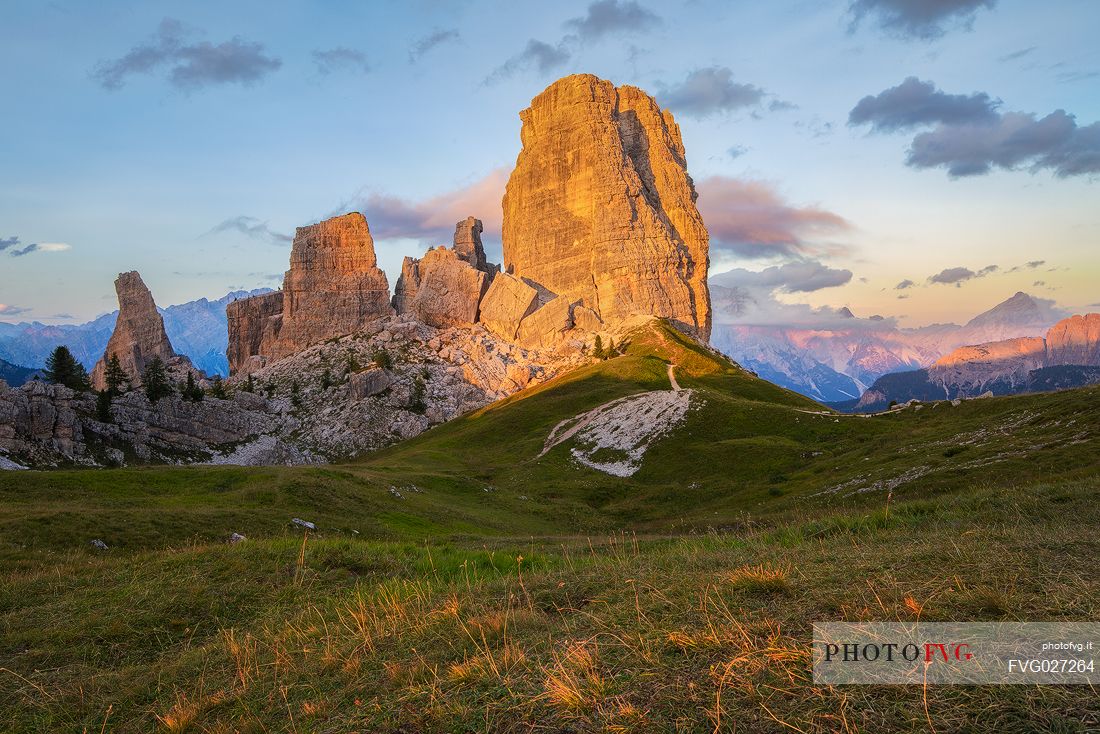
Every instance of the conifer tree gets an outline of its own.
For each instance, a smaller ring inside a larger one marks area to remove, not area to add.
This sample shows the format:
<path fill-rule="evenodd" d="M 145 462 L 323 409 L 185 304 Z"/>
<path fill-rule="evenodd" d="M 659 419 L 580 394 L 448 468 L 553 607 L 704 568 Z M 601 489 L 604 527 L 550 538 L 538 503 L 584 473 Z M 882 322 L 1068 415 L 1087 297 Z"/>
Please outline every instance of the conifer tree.
<path fill-rule="evenodd" d="M 593 350 L 593 356 L 599 359 L 604 359 L 604 349 L 602 339 L 598 333 L 595 338 Z"/>
<path fill-rule="evenodd" d="M 210 391 L 211 396 L 217 399 L 228 399 L 228 394 L 220 375 L 216 375 L 213 379 Z"/>
<path fill-rule="evenodd" d="M 130 386 L 128 376 L 122 367 L 118 355 L 113 352 L 107 360 L 104 377 L 106 385 L 106 392 L 112 397 L 119 395 L 128 390 Z"/>
<path fill-rule="evenodd" d="M 142 381 L 147 397 L 151 402 L 155 402 L 164 397 L 171 395 L 174 391 L 171 383 L 168 378 L 167 369 L 161 357 L 155 357 L 146 367 L 142 376 Z"/>
<path fill-rule="evenodd" d="M 182 397 L 193 402 L 199 402 L 203 400 L 204 394 L 202 390 L 196 383 L 192 372 L 188 372 L 185 385 L 182 390 Z"/>
<path fill-rule="evenodd" d="M 86 370 L 73 356 L 69 349 L 63 345 L 59 345 L 51 354 L 46 363 L 45 375 L 47 380 L 54 384 L 60 384 L 78 392 L 82 392 L 92 389 Z"/>
<path fill-rule="evenodd" d="M 105 423 L 110 423 L 114 420 L 111 411 L 112 396 L 109 390 L 98 391 L 96 398 L 96 416 L 99 421 Z"/>

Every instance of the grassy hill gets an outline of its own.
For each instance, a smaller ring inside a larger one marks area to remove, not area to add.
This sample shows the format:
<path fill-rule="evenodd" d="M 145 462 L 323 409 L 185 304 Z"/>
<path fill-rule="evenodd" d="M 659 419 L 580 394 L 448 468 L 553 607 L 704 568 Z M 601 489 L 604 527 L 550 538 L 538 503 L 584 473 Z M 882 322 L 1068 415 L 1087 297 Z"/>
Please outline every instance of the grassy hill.
<path fill-rule="evenodd" d="M 943 404 L 874 417 L 839 415 L 751 375 L 660 323 L 635 332 L 625 354 L 571 373 L 352 464 L 294 468 L 156 467 L 92 471 L 0 472 L 0 731 L 528 731 L 536 724 L 549 731 L 913 731 L 933 721 L 937 731 L 1078 731 L 1097 708 L 1093 691 L 1074 687 L 829 688 L 812 686 L 808 669 L 810 624 L 825 620 L 1098 619 L 1100 388 Z M 541 455 L 555 426 L 618 398 L 670 389 L 668 364 L 692 403 L 683 421 L 651 445 L 635 474 L 620 478 L 577 464 L 568 440 Z M 294 516 L 314 521 L 319 529 L 309 535 L 289 523 Z M 245 533 L 247 542 L 226 544 L 230 532 Z M 92 538 L 105 540 L 108 552 L 91 549 Z"/>

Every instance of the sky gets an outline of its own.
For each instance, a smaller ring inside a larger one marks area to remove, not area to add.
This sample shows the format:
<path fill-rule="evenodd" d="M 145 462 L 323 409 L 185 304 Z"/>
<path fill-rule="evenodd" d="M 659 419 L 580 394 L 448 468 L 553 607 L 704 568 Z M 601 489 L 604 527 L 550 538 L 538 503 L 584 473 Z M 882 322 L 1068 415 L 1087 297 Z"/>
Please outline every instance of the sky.
<path fill-rule="evenodd" d="M 751 287 L 783 314 L 815 314 L 846 306 L 859 316 L 881 315 L 905 326 L 965 320 L 1022 289 L 1074 313 L 1100 309 L 1100 8 L 1096 0 L 861 0 L 516 2 L 341 0 L 262 2 L 55 1 L 30 3 L 0 0 L 0 94 L 6 102 L 0 131 L 0 320 L 78 323 L 114 309 L 113 278 L 121 271 L 139 269 L 160 306 L 280 283 L 295 228 L 350 210 L 365 212 L 392 289 L 403 257 L 449 241 L 455 222 L 471 214 L 484 220 L 489 259 L 500 262 L 500 198 L 520 148 L 518 114 L 545 86 L 570 73 L 587 73 L 647 90 L 678 120 L 711 242 L 712 274 Z"/>

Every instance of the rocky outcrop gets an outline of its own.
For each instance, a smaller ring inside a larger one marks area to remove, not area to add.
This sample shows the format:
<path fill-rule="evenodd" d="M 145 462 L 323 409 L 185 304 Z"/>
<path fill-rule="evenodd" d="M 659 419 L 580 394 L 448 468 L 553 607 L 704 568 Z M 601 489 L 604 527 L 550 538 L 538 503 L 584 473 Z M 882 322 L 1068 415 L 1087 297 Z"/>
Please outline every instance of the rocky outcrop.
<path fill-rule="evenodd" d="M 239 348 L 255 342 L 255 329 L 243 334 L 230 326 L 230 343 L 238 345 L 230 365 L 231 373 L 239 372 L 252 355 L 261 357 L 263 362 L 277 360 L 327 339 L 355 332 L 371 321 L 391 313 L 389 287 L 385 273 L 378 267 L 372 238 L 365 218 L 358 212 L 332 218 L 314 225 L 297 228 L 288 269 L 284 279 L 281 318 L 270 312 L 276 303 L 273 298 L 256 305 L 246 303 L 252 299 L 237 302 L 237 315 L 262 315 L 263 325 L 259 330 L 259 343 L 254 352 Z M 255 322 L 245 318 L 236 324 Z"/>
<path fill-rule="evenodd" d="M 712 316 L 706 278 L 709 259 L 708 236 L 695 204 L 696 192 L 688 172 L 680 132 L 669 111 L 662 112 L 653 99 L 636 87 L 619 87 L 590 75 L 576 75 L 560 79 L 538 95 L 521 115 L 523 147 L 504 194 L 504 270 L 592 310 L 604 323 L 615 324 L 639 313 L 664 317 L 707 340 Z"/>
<path fill-rule="evenodd" d="M 176 354 L 166 334 L 162 317 L 158 311 L 151 293 L 135 270 L 118 275 L 115 286 L 119 304 L 119 312 L 114 329 L 103 356 L 94 367 L 91 376 L 93 387 L 101 390 L 106 387 L 105 374 L 107 360 L 112 356 L 117 356 L 123 369 L 129 377 L 131 385 L 140 385 L 143 374 L 148 364 L 156 358 L 160 358 L 177 379 L 193 368 L 187 358 Z"/>
<path fill-rule="evenodd" d="M 1046 358 L 1048 366 L 1059 365 L 1077 365 L 1100 366 L 1100 312 L 1084 315 L 1076 315 L 1059 322 L 1049 330 L 1046 336 Z"/>
<path fill-rule="evenodd" d="M 252 452 L 252 463 L 305 463 L 320 458 L 298 450 L 280 436 L 297 430 L 297 422 L 284 407 L 256 395 L 241 392 L 226 400 L 209 398 L 195 403 L 173 395 L 152 403 L 141 390 L 130 391 L 112 400 L 110 423 L 97 419 L 95 397 L 89 393 L 76 393 L 63 386 L 34 381 L 16 389 L 0 384 L 0 455 L 7 455 L 28 466 L 85 465 L 119 465 L 136 462 L 202 462 L 218 458 L 223 450 L 229 451 L 265 436 L 266 453 Z"/>
<path fill-rule="evenodd" d="M 502 273 L 494 278 L 481 303 L 480 312 L 480 322 L 493 333 L 506 340 L 515 340 L 521 321 L 535 310 L 539 304 L 539 294 L 538 290 L 516 277 L 507 273 Z"/>
<path fill-rule="evenodd" d="M 237 300 L 228 304 L 226 309 L 229 338 L 227 349 L 227 359 L 233 371 L 247 374 L 265 365 L 266 359 L 261 353 L 261 349 L 264 344 L 273 344 L 277 338 L 281 324 L 283 308 L 283 291 L 276 291 L 270 293 Z"/>
<path fill-rule="evenodd" d="M 396 285 L 392 305 L 397 314 L 411 314 L 425 324 L 441 327 L 476 323 L 478 316 L 479 304 L 497 270 L 487 262 L 480 236 L 482 229 L 482 222 L 472 216 L 456 224 L 453 248 L 438 247 L 430 250 L 420 259 L 406 257 L 403 262 L 401 275 Z"/>
<path fill-rule="evenodd" d="M 478 314 L 478 305 L 488 285 L 487 273 L 476 269 L 458 257 L 455 251 L 442 246 L 428 251 L 422 259 L 415 260 L 406 256 L 393 301 L 395 309 L 399 314 L 411 314 L 423 323 L 438 327 L 476 323 Z"/>
<path fill-rule="evenodd" d="M 455 254 L 474 268 L 487 274 L 491 277 L 498 270 L 497 266 L 488 264 L 481 239 L 483 228 L 482 222 L 471 216 L 457 223 L 453 241 Z"/>

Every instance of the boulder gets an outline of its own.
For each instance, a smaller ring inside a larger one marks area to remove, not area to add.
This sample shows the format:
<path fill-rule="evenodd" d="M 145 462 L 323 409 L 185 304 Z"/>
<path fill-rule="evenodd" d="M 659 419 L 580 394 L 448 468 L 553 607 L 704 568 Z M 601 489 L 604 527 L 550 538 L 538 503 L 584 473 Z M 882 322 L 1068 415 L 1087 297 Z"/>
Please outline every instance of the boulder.
<path fill-rule="evenodd" d="M 537 348 L 551 348 L 561 343 L 565 334 L 573 325 L 569 300 L 564 296 L 558 296 L 524 318 L 519 325 L 517 340 L 522 346 Z"/>
<path fill-rule="evenodd" d="M 598 332 L 602 330 L 604 325 L 600 318 L 593 310 L 583 306 L 577 305 L 573 310 L 573 321 L 576 328 L 592 332 Z"/>
<path fill-rule="evenodd" d="M 509 273 L 503 272 L 494 278 L 481 302 L 479 320 L 489 331 L 506 340 L 515 340 L 521 321 L 538 307 L 539 295 L 537 290 Z"/>
<path fill-rule="evenodd" d="M 361 399 L 377 395 L 383 392 L 393 384 L 393 377 L 383 368 L 374 368 L 363 372 L 353 373 L 348 376 L 350 396 L 354 399 Z"/>
<path fill-rule="evenodd" d="M 696 191 L 688 172 L 679 128 L 668 111 L 662 112 L 654 100 L 636 87 L 619 87 L 591 75 L 573 75 L 557 81 L 532 100 L 531 106 L 522 112 L 522 148 L 505 192 L 503 233 L 504 271 L 534 282 L 593 311 L 605 324 L 621 323 L 636 313 L 664 317 L 707 340 L 712 322 L 706 278 L 709 261 L 709 239 L 696 205 Z"/>

